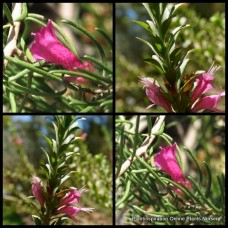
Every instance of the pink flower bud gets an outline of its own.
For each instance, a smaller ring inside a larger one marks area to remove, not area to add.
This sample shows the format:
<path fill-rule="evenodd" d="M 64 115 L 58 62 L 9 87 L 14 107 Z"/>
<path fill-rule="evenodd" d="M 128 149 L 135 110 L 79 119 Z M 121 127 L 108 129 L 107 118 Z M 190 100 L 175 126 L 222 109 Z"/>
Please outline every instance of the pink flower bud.
<path fill-rule="evenodd" d="M 32 191 L 33 195 L 37 198 L 40 203 L 41 207 L 44 207 L 44 203 L 45 201 L 43 193 L 43 188 L 42 184 L 41 179 L 35 176 L 32 176 Z"/>
<path fill-rule="evenodd" d="M 172 112 L 172 108 L 170 104 L 163 95 L 160 89 L 155 83 L 155 80 L 153 83 L 148 79 L 150 78 L 142 77 L 141 80 L 141 82 L 145 85 L 146 89 L 146 94 L 147 96 L 153 104 L 147 107 L 147 109 L 155 105 L 161 106 L 162 107 L 168 112 Z"/>
<path fill-rule="evenodd" d="M 35 36 L 35 40 L 30 49 L 31 52 L 33 56 L 36 60 L 44 60 L 48 62 L 60 65 L 62 65 L 65 69 L 74 71 L 78 68 L 83 68 L 92 71 L 94 71 L 94 67 L 92 62 L 86 62 L 82 63 L 77 56 L 76 56 L 66 47 L 57 39 L 51 20 L 49 20 L 47 26 L 42 27 L 39 32 L 38 32 L 34 34 L 31 34 Z M 84 78 L 80 78 L 80 80 L 75 77 L 75 82 L 84 82 L 82 83 L 88 82 L 88 80 Z"/>
<path fill-rule="evenodd" d="M 183 174 L 176 159 L 176 143 L 172 145 L 174 146 L 168 146 L 164 148 L 160 147 L 160 152 L 154 155 L 156 156 L 154 156 L 155 166 L 156 166 L 160 167 L 162 170 L 170 176 L 172 180 L 179 184 L 182 184 L 189 188 L 191 188 L 191 184 L 189 181 L 185 181 L 184 175 Z M 183 192 L 175 187 L 172 187 L 173 190 L 180 194 L 183 194 Z"/>

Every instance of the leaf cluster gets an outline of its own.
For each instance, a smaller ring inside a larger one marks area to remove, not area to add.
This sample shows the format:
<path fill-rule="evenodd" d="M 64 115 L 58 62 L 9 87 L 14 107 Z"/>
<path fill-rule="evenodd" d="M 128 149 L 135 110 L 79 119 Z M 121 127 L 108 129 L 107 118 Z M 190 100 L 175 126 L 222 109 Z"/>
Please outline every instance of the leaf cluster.
<path fill-rule="evenodd" d="M 182 29 L 189 28 L 188 24 L 177 27 L 171 31 L 170 30 L 171 21 L 175 16 L 176 10 L 183 4 L 177 4 L 172 6 L 166 3 L 143 3 L 143 5 L 146 9 L 149 15 L 151 20 L 147 20 L 146 22 L 136 21 L 135 22 L 146 30 L 150 38 L 150 42 L 140 38 L 137 38 L 144 43 L 152 50 L 153 54 L 151 58 L 144 59 L 146 62 L 152 64 L 157 71 L 164 76 L 167 81 L 172 85 L 180 78 L 183 72 L 188 61 L 187 56 L 190 52 L 183 54 L 183 50 L 182 47 L 176 47 L 177 38 Z"/>

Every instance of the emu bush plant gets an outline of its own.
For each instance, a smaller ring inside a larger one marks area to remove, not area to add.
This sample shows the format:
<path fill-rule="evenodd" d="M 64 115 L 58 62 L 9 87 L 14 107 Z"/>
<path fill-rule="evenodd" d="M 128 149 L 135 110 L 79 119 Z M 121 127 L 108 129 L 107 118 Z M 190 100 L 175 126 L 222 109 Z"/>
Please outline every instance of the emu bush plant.
<path fill-rule="evenodd" d="M 112 108 L 112 40 L 107 32 L 100 28 L 95 28 L 94 31 L 89 31 L 76 21 L 64 20 L 60 20 L 64 25 L 69 27 L 74 33 L 78 31 L 89 39 L 89 42 L 93 43 L 94 52 L 96 56 L 91 56 L 85 55 L 81 57 L 77 54 L 77 49 L 56 22 L 50 18 L 45 18 L 43 15 L 30 12 L 27 3 L 12 3 L 11 5 L 3 2 L 3 13 L 5 23 L 3 27 L 4 70 L 3 75 L 3 103 L 5 112 L 60 112 L 64 111 L 71 112 L 110 112 Z M 35 25 L 41 26 L 40 31 L 36 33 L 31 32 Z M 29 35 L 33 35 L 34 41 L 29 44 Z M 102 45 L 99 40 L 103 40 Z"/>
<path fill-rule="evenodd" d="M 216 225 L 223 225 L 225 221 L 225 175 L 221 172 L 214 173 L 209 165 L 209 158 L 205 161 L 198 161 L 194 152 L 183 145 L 183 149 L 180 149 L 178 145 L 171 136 L 166 133 L 167 128 L 165 122 L 166 116 L 147 116 L 146 117 L 136 116 L 135 121 L 122 116 L 116 117 L 116 212 L 116 218 L 117 224 L 171 225 Z M 192 164 L 187 166 L 187 163 L 183 161 L 183 157 L 192 161 Z M 202 122 L 207 120 L 203 117 L 198 117 Z M 211 151 L 213 147 L 204 147 Z"/>
<path fill-rule="evenodd" d="M 63 184 L 70 176 L 73 171 L 69 171 L 69 165 L 67 161 L 78 152 L 69 146 L 81 137 L 75 137 L 74 133 L 76 129 L 78 129 L 77 123 L 74 119 L 74 116 L 55 116 L 56 124 L 54 122 L 53 124 L 55 131 L 55 139 L 51 139 L 46 136 L 44 136 L 50 147 L 49 153 L 42 149 L 47 158 L 47 164 L 40 164 L 47 178 L 46 187 L 44 185 L 39 177 L 32 176 L 32 190 L 33 196 L 40 202 L 38 207 L 35 203 L 34 205 L 39 215 L 33 215 L 33 219 L 37 225 L 58 225 L 63 224 L 65 219 L 70 218 L 75 222 L 77 222 L 75 215 L 81 211 L 91 212 L 94 208 L 83 208 L 79 202 L 80 197 L 87 191 L 84 187 L 79 189 L 72 187 L 66 187 L 62 188 Z"/>
<path fill-rule="evenodd" d="M 152 50 L 152 57 L 144 60 L 153 66 L 162 76 L 163 83 L 157 83 L 149 78 L 141 77 L 141 81 L 146 88 L 146 94 L 152 103 L 148 108 L 157 105 L 163 107 L 168 112 L 224 112 L 215 108 L 221 99 L 221 96 L 226 94 L 221 89 L 214 95 L 205 96 L 205 93 L 215 88 L 215 87 L 212 83 L 219 67 L 213 67 L 213 63 L 211 63 L 211 69 L 200 71 L 198 70 L 188 75 L 184 75 L 185 68 L 190 59 L 188 57 L 193 50 L 186 52 L 183 48 L 176 45 L 177 38 L 182 30 L 186 29 L 191 25 L 185 24 L 170 30 L 170 25 L 172 20 L 177 12 L 177 9 L 183 4 L 170 5 L 166 3 L 143 3 L 143 5 L 147 11 L 150 19 L 145 22 L 138 21 L 134 21 L 146 30 L 149 36 L 150 41 L 149 42 L 143 39 L 139 38 L 138 39 L 147 45 Z"/>

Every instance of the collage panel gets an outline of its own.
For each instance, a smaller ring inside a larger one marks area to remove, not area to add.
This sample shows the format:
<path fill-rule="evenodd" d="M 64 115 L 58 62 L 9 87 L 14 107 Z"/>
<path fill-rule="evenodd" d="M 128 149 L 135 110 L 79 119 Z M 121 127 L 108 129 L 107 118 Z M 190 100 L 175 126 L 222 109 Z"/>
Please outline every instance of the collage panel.
<path fill-rule="evenodd" d="M 98 3 L 3 3 L 3 122 L 3 183 L 3 225 L 212 225 L 225 225 L 225 3 L 118 3 L 114 2 Z"/>
<path fill-rule="evenodd" d="M 120 113 L 199 113 L 203 112 L 208 113 L 214 112 L 225 113 L 225 107 L 225 3 L 116 3 L 116 110 Z"/>
<path fill-rule="evenodd" d="M 115 142 L 116 146 L 115 155 L 116 164 L 115 169 L 115 209 L 116 210 L 115 219 L 117 225 L 225 225 L 225 115 L 117 115 L 115 121 Z"/>
<path fill-rule="evenodd" d="M 113 166 L 112 138 L 113 130 L 113 119 L 111 115 L 18 115 L 3 115 L 3 225 L 113 225 L 113 178 L 112 174 Z"/>
<path fill-rule="evenodd" d="M 4 62 L 3 71 L 3 113 L 80 113 L 112 113 L 113 107 L 113 3 L 107 3 L 48 3 L 3 3 L 3 58 Z"/>

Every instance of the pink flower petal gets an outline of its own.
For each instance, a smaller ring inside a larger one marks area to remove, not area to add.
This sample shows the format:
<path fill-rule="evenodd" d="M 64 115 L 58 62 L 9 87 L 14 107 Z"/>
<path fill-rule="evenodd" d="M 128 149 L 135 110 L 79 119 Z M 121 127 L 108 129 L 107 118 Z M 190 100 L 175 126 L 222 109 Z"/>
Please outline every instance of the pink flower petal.
<path fill-rule="evenodd" d="M 66 47 L 57 39 L 52 22 L 53 21 L 49 20 L 47 26 L 42 27 L 38 33 L 34 34 L 35 36 L 35 40 L 33 44 L 31 46 L 30 50 L 32 54 L 36 60 L 44 60 L 48 62 L 60 65 L 62 65 L 65 69 L 74 71 L 78 68 L 83 68 L 87 70 L 94 71 L 94 67 L 92 62 L 86 62 L 86 61 L 82 63 L 78 57 L 76 56 Z M 76 81 L 80 83 L 80 80 Z M 82 82 L 85 83 L 85 80 Z"/>
<path fill-rule="evenodd" d="M 80 207 L 80 208 L 73 206 L 67 206 L 63 207 L 57 210 L 57 213 L 60 214 L 65 214 L 69 217 L 75 222 L 77 222 L 76 218 L 74 217 L 78 212 L 82 211 L 89 212 L 93 212 L 93 208 L 84 208 Z"/>
<path fill-rule="evenodd" d="M 214 80 L 214 77 L 211 75 L 206 74 L 208 73 L 203 73 L 202 76 L 197 77 L 196 79 L 196 83 L 195 87 L 191 96 L 191 104 L 193 104 L 200 96 L 208 91 L 209 91 L 216 87 L 210 82 Z"/>
<path fill-rule="evenodd" d="M 66 206 L 64 207 L 63 207 L 57 210 L 57 213 L 60 214 L 62 213 L 67 215 L 71 217 L 77 214 L 80 210 L 81 209 L 73 206 Z"/>
<path fill-rule="evenodd" d="M 82 193 L 87 191 L 87 190 L 83 188 L 78 190 L 76 189 L 72 189 L 68 191 L 63 199 L 61 199 L 59 206 L 60 207 L 64 205 L 66 205 L 74 203 L 78 203 L 78 198 L 80 198 Z"/>
<path fill-rule="evenodd" d="M 212 95 L 201 98 L 194 106 L 191 110 L 193 112 L 198 112 L 198 111 L 206 109 L 215 111 L 216 112 L 222 112 L 214 107 L 218 104 L 219 100 L 220 102 L 220 96 L 221 98 L 222 91 L 221 91 L 216 95 Z"/>
<path fill-rule="evenodd" d="M 45 206 L 44 205 L 45 200 L 44 197 L 43 192 L 43 188 L 42 184 L 41 179 L 35 176 L 32 176 L 32 191 L 33 195 L 37 198 L 40 203 L 41 207 Z"/>
<path fill-rule="evenodd" d="M 156 156 L 154 156 L 155 166 L 156 166 L 160 167 L 162 170 L 170 176 L 172 180 L 179 184 L 182 184 L 190 188 L 191 187 L 191 183 L 189 181 L 185 181 L 184 175 L 183 174 L 176 159 L 176 143 L 172 145 L 174 146 L 168 146 L 164 148 L 160 147 L 160 152 L 154 155 Z M 179 190 L 175 187 L 171 187 L 178 193 L 182 193 L 182 192 L 179 188 Z"/>
<path fill-rule="evenodd" d="M 172 109 L 170 103 L 165 98 L 162 94 L 159 87 L 155 84 L 155 82 L 152 83 L 148 78 L 144 77 L 140 78 L 142 83 L 145 85 L 146 89 L 146 94 L 147 96 L 154 105 L 157 105 L 162 107 L 168 112 L 172 112 Z M 147 108 L 148 110 L 148 107 Z"/>

